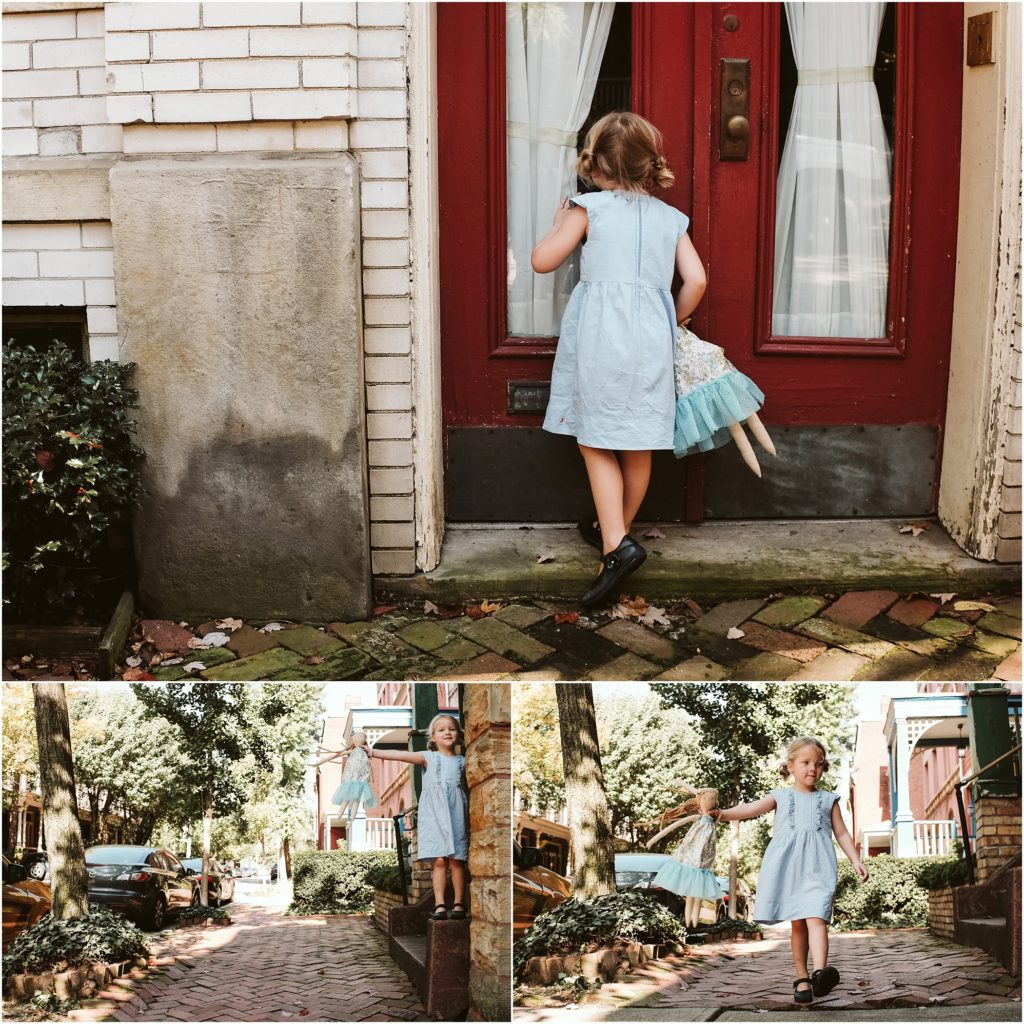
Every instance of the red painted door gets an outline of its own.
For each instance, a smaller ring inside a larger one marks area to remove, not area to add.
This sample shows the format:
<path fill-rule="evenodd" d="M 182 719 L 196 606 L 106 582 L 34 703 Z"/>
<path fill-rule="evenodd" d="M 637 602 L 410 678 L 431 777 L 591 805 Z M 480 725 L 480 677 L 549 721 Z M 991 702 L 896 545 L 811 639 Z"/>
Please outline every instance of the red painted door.
<path fill-rule="evenodd" d="M 733 363 L 756 380 L 767 395 L 764 417 L 779 448 L 779 460 L 766 460 L 764 481 L 749 476 L 732 447 L 678 464 L 661 455 L 645 513 L 653 518 L 896 515 L 924 514 L 934 509 L 948 367 L 958 191 L 962 6 L 958 4 L 888 4 L 873 74 L 882 101 L 892 153 L 889 239 L 885 251 L 884 327 L 864 337 L 772 334 L 777 192 L 783 141 L 794 120 L 795 48 L 781 4 L 619 4 L 609 45 L 628 49 L 628 103 L 660 126 L 678 182 L 665 199 L 692 215 L 691 235 L 709 270 L 709 287 L 693 325 L 699 334 L 724 346 Z M 589 501 L 576 446 L 539 430 L 556 338 L 510 336 L 506 314 L 508 269 L 504 4 L 445 4 L 438 8 L 442 337 L 447 506 L 450 519 L 547 521 L 574 518 Z M 722 96 L 734 101 L 745 99 L 750 141 L 742 158 L 723 155 Z M 747 61 L 747 80 L 736 89 L 736 64 L 725 61 Z"/>

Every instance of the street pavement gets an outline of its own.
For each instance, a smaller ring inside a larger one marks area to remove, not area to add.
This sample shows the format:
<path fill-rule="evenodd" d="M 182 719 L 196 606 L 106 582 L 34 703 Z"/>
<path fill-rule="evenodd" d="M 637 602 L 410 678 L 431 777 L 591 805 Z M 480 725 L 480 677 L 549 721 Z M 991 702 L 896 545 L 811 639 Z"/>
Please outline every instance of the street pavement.
<path fill-rule="evenodd" d="M 409 979 L 390 958 L 386 939 L 365 915 L 308 917 L 286 916 L 287 887 L 246 887 L 232 907 L 232 925 L 220 928 L 169 930 L 154 938 L 150 969 L 119 979 L 67 1017 L 74 1021 L 419 1021 L 428 1019 Z"/>
<path fill-rule="evenodd" d="M 403 679 L 500 680 L 863 680 L 1019 680 L 1021 676 L 1021 603 L 1019 595 L 901 595 L 891 590 L 830 593 L 777 594 L 704 606 L 691 599 L 659 606 L 636 596 L 585 614 L 574 605 L 538 600 L 439 606 L 427 601 L 379 606 L 371 620 L 313 625 L 228 618 L 192 625 L 155 620 L 142 620 L 118 665 L 124 678 L 170 680 L 193 677 L 211 680 L 399 680 Z M 221 646 L 204 648 L 211 633 Z"/>
<path fill-rule="evenodd" d="M 811 1015 L 802 1019 L 839 1020 L 1020 1020 L 1021 982 L 981 950 L 938 939 L 925 929 L 875 930 L 830 933 L 830 959 L 843 978 L 835 991 L 805 1007 L 793 1002 L 791 983 L 794 973 L 790 954 L 788 925 L 767 928 L 764 939 L 756 942 L 721 942 L 690 946 L 683 956 L 669 956 L 616 978 L 583 997 L 571 1015 L 573 1020 L 630 1021 L 768 1020 L 798 1012 Z M 515 1007 L 515 1023 L 566 1020 L 566 1007 L 539 1007 L 541 989 L 532 988 L 520 1001 L 534 1004 Z"/>

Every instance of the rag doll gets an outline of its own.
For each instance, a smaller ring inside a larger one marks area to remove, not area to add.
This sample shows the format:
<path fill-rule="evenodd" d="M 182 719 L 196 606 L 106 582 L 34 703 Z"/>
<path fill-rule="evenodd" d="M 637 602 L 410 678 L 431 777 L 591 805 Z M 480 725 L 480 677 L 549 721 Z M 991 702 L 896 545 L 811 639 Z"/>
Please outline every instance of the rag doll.
<path fill-rule="evenodd" d="M 340 752 L 329 752 L 327 756 L 318 761 L 318 764 L 341 757 L 347 757 L 342 773 L 341 782 L 332 797 L 332 803 L 339 805 L 338 818 L 347 818 L 350 822 L 358 815 L 360 804 L 367 808 L 375 807 L 377 802 L 372 789 L 372 776 L 367 738 L 363 731 L 355 731 L 352 735 L 352 746 Z"/>
<path fill-rule="evenodd" d="M 684 323 L 678 327 L 675 346 L 674 365 L 676 400 L 674 451 L 677 458 L 723 446 L 733 439 L 746 465 L 758 476 L 762 475 L 757 458 L 743 429 L 743 422 L 765 450 L 775 456 L 776 449 L 757 413 L 764 401 L 764 395 L 752 380 L 736 369 L 726 357 L 722 348 L 699 338 Z"/>
<path fill-rule="evenodd" d="M 664 865 L 652 881 L 652 886 L 664 888 L 686 898 L 684 920 L 688 931 L 698 927 L 702 900 L 719 900 L 721 894 L 712 869 L 716 850 L 715 819 L 711 812 L 718 808 L 718 790 L 709 788 L 697 790 L 682 784 L 679 789 L 691 796 L 683 804 L 662 814 L 661 823 L 672 821 L 646 844 L 649 849 L 674 830 L 692 821 L 696 822 L 672 854 L 672 860 Z"/>

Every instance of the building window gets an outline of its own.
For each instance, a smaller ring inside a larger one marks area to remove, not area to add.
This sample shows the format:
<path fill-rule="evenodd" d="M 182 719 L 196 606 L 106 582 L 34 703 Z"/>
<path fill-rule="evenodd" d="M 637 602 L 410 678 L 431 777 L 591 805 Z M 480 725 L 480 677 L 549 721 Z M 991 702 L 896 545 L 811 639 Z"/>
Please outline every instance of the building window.
<path fill-rule="evenodd" d="M 3 307 L 3 339 L 21 347 L 31 346 L 40 352 L 46 351 L 56 342 L 62 342 L 67 345 L 75 356 L 84 361 L 86 357 L 87 345 L 86 309 L 78 307 Z"/>

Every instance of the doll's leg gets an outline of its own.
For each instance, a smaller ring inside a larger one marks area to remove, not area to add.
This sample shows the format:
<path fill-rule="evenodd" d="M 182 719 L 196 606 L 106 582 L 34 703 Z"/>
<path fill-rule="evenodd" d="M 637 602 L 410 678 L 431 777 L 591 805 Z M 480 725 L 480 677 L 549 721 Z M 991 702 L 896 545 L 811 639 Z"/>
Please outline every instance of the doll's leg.
<path fill-rule="evenodd" d="M 700 913 L 702 902 L 700 898 L 696 897 L 687 897 L 685 909 L 685 923 L 688 929 L 695 929 L 699 926 Z"/>
<path fill-rule="evenodd" d="M 758 415 L 754 414 L 746 420 L 746 424 L 751 433 L 761 446 L 773 456 L 777 454 L 774 444 Z"/>
<path fill-rule="evenodd" d="M 729 432 L 747 466 L 760 478 L 762 474 L 757 459 L 741 425 L 737 422 L 728 427 Z"/>
<path fill-rule="evenodd" d="M 447 882 L 447 858 L 443 857 L 437 857 L 433 859 L 432 872 L 432 885 L 435 907 L 442 907 L 446 905 L 445 899 Z"/>
<path fill-rule="evenodd" d="M 651 473 L 651 451 L 624 451 L 619 454 L 623 480 L 623 516 L 625 532 L 629 533 L 632 528 L 633 521 L 648 490 Z"/>
<path fill-rule="evenodd" d="M 465 896 L 466 874 L 464 862 L 458 860 L 453 857 L 449 859 L 449 863 L 451 874 L 454 897 L 454 904 L 458 904 L 465 908 Z"/>
<path fill-rule="evenodd" d="M 808 929 L 806 920 L 792 920 L 791 925 L 791 948 L 794 965 L 796 972 L 795 978 L 808 978 L 807 962 L 808 952 Z M 804 985 L 800 989 L 808 989 L 810 986 Z"/>
<path fill-rule="evenodd" d="M 579 445 L 586 467 L 601 531 L 604 555 L 610 553 L 620 544 L 626 533 L 623 511 L 623 476 L 622 469 L 613 451 L 588 447 Z"/>
<path fill-rule="evenodd" d="M 808 933 L 809 948 L 812 962 L 816 970 L 822 970 L 827 966 L 828 958 L 828 930 L 826 922 L 820 918 L 808 918 L 806 922 Z"/>

